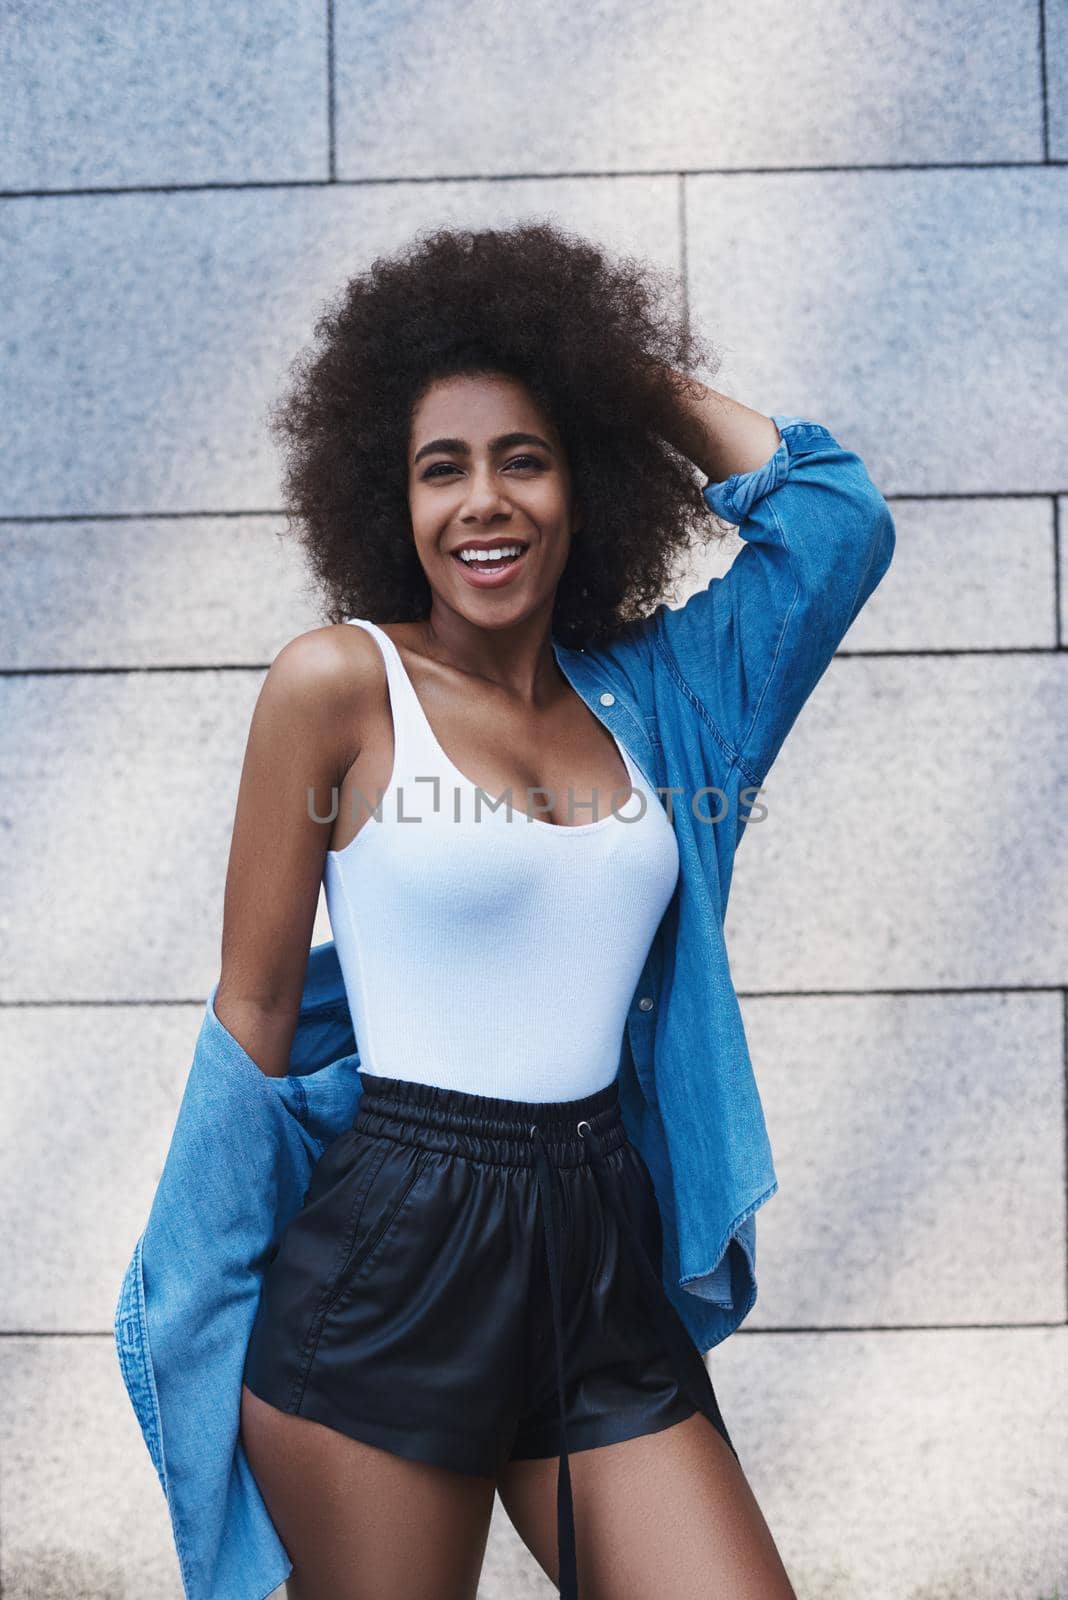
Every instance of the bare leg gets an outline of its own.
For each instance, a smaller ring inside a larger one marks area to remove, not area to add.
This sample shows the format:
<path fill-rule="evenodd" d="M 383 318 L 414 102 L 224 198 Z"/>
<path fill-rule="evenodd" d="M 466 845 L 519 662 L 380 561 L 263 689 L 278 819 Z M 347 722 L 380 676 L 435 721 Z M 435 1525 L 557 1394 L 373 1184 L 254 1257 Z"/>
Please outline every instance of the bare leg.
<path fill-rule="evenodd" d="M 797 1600 L 760 1508 L 737 1461 L 708 1419 L 698 1412 L 677 1425 L 635 1439 L 569 1454 L 574 1502 L 579 1582 L 583 1600 L 655 1600 L 666 1593 L 674 1600 Z M 520 1535 L 550 1579 L 558 1584 L 556 1493 L 558 1460 L 554 1458 L 510 1462 L 497 1484 L 501 1502 Z"/>
<path fill-rule="evenodd" d="M 496 1481 L 410 1460 L 356 1440 L 306 1418 L 287 1414 L 262 1401 L 242 1384 L 241 1441 L 274 1525 L 294 1565 L 286 1589 L 288 1600 L 475 1600 L 486 1547 Z"/>

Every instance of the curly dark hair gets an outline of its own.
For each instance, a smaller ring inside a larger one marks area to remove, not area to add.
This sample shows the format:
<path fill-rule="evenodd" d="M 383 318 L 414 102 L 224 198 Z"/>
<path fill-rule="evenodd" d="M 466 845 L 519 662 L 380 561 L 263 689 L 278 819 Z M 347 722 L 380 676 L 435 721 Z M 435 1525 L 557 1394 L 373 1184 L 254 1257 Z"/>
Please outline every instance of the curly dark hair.
<path fill-rule="evenodd" d="M 321 614 L 331 623 L 356 614 L 377 622 L 419 620 L 430 614 L 431 590 L 417 556 L 409 511 L 407 453 L 413 408 L 429 383 L 448 374 L 499 372 L 521 380 L 549 413 L 564 443 L 584 517 L 556 591 L 551 631 L 563 643 L 575 646 L 609 639 L 647 615 L 678 576 L 678 563 L 691 545 L 725 531 L 704 502 L 694 466 L 664 437 L 679 401 L 664 369 L 690 373 L 700 361 L 714 370 L 720 362 L 671 306 L 674 277 L 631 256 L 611 261 L 603 249 L 542 219 L 501 228 L 425 230 L 398 255 L 377 258 L 328 302 L 315 325 L 316 342 L 294 360 L 290 391 L 269 408 L 269 427 L 283 448 L 285 507 L 326 601 Z"/>

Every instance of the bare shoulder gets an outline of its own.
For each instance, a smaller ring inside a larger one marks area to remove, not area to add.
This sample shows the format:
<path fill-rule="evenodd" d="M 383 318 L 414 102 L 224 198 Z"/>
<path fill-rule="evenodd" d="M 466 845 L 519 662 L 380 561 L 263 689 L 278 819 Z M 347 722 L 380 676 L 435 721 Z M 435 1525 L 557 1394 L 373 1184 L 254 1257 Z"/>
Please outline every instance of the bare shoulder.
<path fill-rule="evenodd" d="M 276 694 L 308 709 L 352 709 L 354 703 L 374 692 L 385 679 L 381 652 L 365 629 L 344 623 L 336 623 L 313 628 L 289 640 L 275 655 L 267 674 Z"/>
<path fill-rule="evenodd" d="M 345 771 L 360 750 L 362 727 L 389 702 L 384 662 L 378 645 L 365 628 L 342 622 L 315 627 L 290 639 L 274 656 L 261 692 L 261 703 L 292 729 L 295 739 L 313 738 L 327 742 Z"/>

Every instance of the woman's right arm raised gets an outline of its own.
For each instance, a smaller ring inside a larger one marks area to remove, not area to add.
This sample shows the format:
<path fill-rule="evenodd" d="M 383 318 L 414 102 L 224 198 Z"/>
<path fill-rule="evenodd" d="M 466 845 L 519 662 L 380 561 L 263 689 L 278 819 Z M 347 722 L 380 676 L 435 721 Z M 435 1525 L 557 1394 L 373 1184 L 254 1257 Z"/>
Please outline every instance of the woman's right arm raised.
<path fill-rule="evenodd" d="M 219 1020 L 267 1076 L 285 1076 L 299 1011 L 326 852 L 333 824 L 312 819 L 332 811 L 332 787 L 338 787 L 357 753 L 357 700 L 360 683 L 348 629 L 340 624 L 316 628 L 293 639 L 278 652 L 264 680 L 252 717 L 239 788 L 225 889 L 220 978 L 214 998 Z"/>

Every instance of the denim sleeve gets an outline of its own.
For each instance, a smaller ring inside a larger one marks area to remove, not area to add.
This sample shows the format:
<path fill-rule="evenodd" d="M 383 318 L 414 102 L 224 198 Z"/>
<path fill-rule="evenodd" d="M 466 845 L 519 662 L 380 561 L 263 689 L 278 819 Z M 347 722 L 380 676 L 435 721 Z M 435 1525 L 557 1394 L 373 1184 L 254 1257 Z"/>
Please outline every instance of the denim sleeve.
<path fill-rule="evenodd" d="M 653 616 L 655 642 L 671 659 L 678 676 L 750 782 L 762 783 L 793 723 L 847 631 L 890 564 L 897 536 L 889 507 L 857 455 L 841 447 L 825 426 L 799 418 L 774 416 L 781 443 L 763 467 L 704 486 L 703 496 L 711 509 L 736 527 L 744 542 L 729 570 L 674 608 L 661 604 Z"/>

